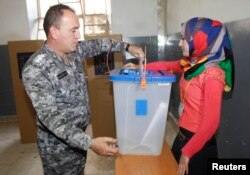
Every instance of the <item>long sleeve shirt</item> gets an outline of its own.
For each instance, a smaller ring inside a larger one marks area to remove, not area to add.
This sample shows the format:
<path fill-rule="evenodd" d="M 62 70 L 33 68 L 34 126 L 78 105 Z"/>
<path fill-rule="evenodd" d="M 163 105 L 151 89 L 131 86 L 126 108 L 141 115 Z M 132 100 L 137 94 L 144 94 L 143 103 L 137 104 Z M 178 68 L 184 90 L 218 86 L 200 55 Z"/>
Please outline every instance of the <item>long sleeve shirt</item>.
<path fill-rule="evenodd" d="M 188 81 L 184 79 L 184 77 L 182 74 L 179 84 L 180 94 L 184 109 L 180 115 L 178 123 L 179 126 L 188 130 L 194 133 L 193 137 L 192 137 L 182 149 L 182 152 L 186 155 L 191 158 L 195 153 L 199 152 L 206 143 L 215 133 L 218 128 L 220 120 L 221 104 L 222 99 L 222 95 L 225 84 L 225 75 L 223 70 L 216 66 L 212 66 L 207 68 L 204 72 Z M 166 70 L 175 72 L 184 73 L 178 61 L 161 61 L 147 64 L 147 70 Z"/>
<path fill-rule="evenodd" d="M 94 39 L 96 40 L 84 41 L 79 41 L 76 51 L 67 55 L 69 61 L 66 63 L 45 43 L 42 48 L 32 55 L 26 63 L 22 73 L 22 77 L 25 88 L 31 100 L 37 115 L 37 125 L 48 130 L 71 146 L 85 150 L 89 148 L 92 139 L 89 135 L 85 134 L 84 129 L 88 123 L 90 115 L 89 106 L 89 100 L 85 77 L 82 63 L 84 59 L 92 57 L 110 49 L 111 47 L 111 51 L 125 51 L 126 43 L 116 41 L 109 39 Z"/>

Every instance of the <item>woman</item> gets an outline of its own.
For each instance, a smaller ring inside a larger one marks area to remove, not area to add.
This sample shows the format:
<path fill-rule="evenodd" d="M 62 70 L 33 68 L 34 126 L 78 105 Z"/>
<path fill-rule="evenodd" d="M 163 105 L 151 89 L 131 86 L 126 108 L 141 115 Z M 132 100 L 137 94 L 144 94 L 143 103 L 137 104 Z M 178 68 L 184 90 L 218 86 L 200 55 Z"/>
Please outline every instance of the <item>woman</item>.
<path fill-rule="evenodd" d="M 178 174 L 181 175 L 187 174 L 192 175 L 202 175 L 206 174 L 207 160 L 209 158 L 217 158 L 217 148 L 215 134 L 219 126 L 220 118 L 222 95 L 224 90 L 227 92 L 233 89 L 233 56 L 228 33 L 226 27 L 219 21 L 206 18 L 201 18 L 195 17 L 182 24 L 182 37 L 178 45 L 182 48 L 184 58 L 179 61 L 161 61 L 147 64 L 147 69 L 152 70 L 170 70 L 174 72 L 178 72 L 182 74 L 179 84 L 181 100 L 181 104 L 179 108 L 180 117 L 178 122 L 179 128 L 179 132 L 173 144 L 172 151 L 179 164 L 178 169 Z M 129 67 L 130 65 L 125 66 Z"/>

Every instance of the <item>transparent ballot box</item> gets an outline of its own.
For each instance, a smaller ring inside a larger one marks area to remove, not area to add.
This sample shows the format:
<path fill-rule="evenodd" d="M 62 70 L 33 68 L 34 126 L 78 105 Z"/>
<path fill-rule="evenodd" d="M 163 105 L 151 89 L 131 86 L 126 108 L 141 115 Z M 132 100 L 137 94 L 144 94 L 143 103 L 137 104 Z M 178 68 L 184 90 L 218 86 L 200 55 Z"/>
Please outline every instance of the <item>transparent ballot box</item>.
<path fill-rule="evenodd" d="M 143 88 L 141 84 L 142 78 L 140 71 L 124 69 L 116 69 L 111 71 L 109 79 L 113 82 L 113 88 L 115 108 L 116 131 L 119 150 L 119 154 L 146 155 L 159 155 L 161 152 L 164 138 L 169 102 L 171 87 L 172 84 L 176 79 L 175 75 L 164 71 L 145 71 L 145 76 L 146 86 Z"/>

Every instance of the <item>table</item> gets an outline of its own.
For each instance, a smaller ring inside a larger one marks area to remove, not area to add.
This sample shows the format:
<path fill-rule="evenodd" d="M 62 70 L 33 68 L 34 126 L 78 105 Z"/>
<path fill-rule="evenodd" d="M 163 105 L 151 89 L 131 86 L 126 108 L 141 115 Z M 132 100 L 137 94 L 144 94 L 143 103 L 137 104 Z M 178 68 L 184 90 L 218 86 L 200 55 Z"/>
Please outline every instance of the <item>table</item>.
<path fill-rule="evenodd" d="M 178 165 L 167 143 L 165 142 L 164 142 L 162 151 L 160 155 L 159 156 L 129 155 L 121 155 L 116 158 L 115 163 L 115 175 L 177 175 L 177 171 Z"/>

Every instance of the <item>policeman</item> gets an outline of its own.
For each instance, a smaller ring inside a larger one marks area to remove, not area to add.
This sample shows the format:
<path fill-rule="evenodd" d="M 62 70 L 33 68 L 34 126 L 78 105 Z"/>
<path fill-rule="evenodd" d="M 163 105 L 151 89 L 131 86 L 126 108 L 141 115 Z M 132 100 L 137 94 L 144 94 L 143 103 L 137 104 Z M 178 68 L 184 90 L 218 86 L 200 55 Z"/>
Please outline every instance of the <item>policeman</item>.
<path fill-rule="evenodd" d="M 51 7 L 46 13 L 43 26 L 47 39 L 43 46 L 29 58 L 22 72 L 23 81 L 26 91 L 30 98 L 37 115 L 37 138 L 38 146 L 43 166 L 44 174 L 49 175 L 78 175 L 83 174 L 86 160 L 87 150 L 92 149 L 96 154 L 104 156 L 114 156 L 118 150 L 116 146 L 116 139 L 107 137 L 103 137 L 93 138 L 84 132 L 89 122 L 89 100 L 85 77 L 82 62 L 86 59 L 100 54 L 109 50 L 114 51 L 128 51 L 137 58 L 144 59 L 144 54 L 141 48 L 135 45 L 130 44 L 109 39 L 98 39 L 87 41 L 79 41 L 80 35 L 79 30 L 80 24 L 77 16 L 73 9 L 65 5 L 59 4 Z"/>

